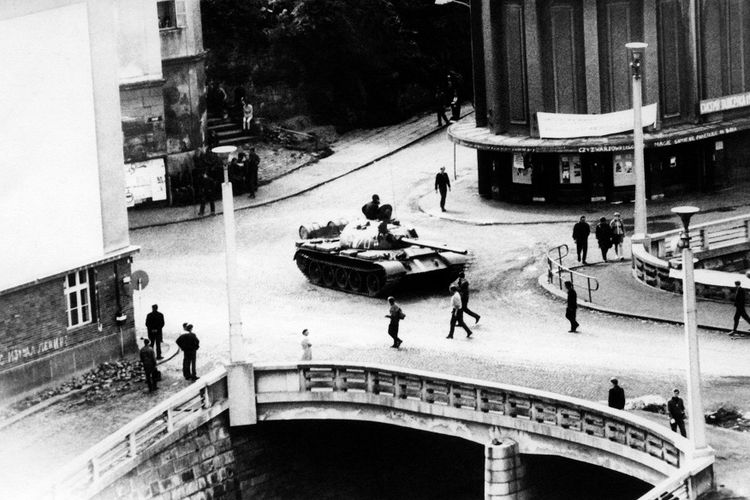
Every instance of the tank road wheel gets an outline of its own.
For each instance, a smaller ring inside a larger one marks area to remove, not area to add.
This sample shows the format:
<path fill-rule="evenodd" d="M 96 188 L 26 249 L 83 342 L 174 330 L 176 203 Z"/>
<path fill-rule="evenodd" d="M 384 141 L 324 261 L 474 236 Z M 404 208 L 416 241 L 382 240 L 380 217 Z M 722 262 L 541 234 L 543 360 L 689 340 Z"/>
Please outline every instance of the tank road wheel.
<path fill-rule="evenodd" d="M 379 274 L 375 272 L 367 273 L 366 279 L 366 283 L 368 294 L 371 296 L 376 296 L 380 291 L 383 285 L 383 280 Z"/>
<path fill-rule="evenodd" d="M 329 265 L 325 265 L 322 270 L 322 274 L 323 284 L 328 287 L 333 287 L 335 282 L 335 268 Z"/>
<path fill-rule="evenodd" d="M 319 262 L 311 261 L 308 267 L 308 276 L 311 282 L 317 284 L 321 282 L 323 272 L 322 267 Z"/>
<path fill-rule="evenodd" d="M 361 292 L 364 280 L 364 279 L 361 273 L 353 270 L 349 272 L 348 279 L 348 284 L 350 289 L 356 292 Z"/>
<path fill-rule="evenodd" d="M 301 255 L 296 258 L 296 263 L 299 269 L 303 274 L 307 275 L 308 273 L 308 259 Z"/>
<path fill-rule="evenodd" d="M 335 282 L 337 287 L 341 289 L 346 289 L 348 281 L 348 273 L 346 269 L 342 268 L 336 268 L 334 271 L 334 276 Z"/>

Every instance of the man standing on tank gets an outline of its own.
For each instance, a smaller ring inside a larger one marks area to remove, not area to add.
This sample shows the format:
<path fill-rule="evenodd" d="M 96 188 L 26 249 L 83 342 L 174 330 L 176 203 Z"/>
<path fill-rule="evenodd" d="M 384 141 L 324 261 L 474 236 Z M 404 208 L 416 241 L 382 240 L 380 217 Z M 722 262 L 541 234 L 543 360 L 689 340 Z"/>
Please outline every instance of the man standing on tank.
<path fill-rule="evenodd" d="M 372 194 L 372 200 L 364 205 L 363 204 L 362 211 L 367 220 L 378 220 L 379 212 L 380 200 L 378 194 Z"/>

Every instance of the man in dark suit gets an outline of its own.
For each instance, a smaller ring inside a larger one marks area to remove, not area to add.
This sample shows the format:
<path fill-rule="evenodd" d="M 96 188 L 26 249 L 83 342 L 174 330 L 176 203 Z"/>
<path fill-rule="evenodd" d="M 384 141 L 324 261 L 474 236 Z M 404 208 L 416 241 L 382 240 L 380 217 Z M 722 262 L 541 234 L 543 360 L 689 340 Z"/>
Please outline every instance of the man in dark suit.
<path fill-rule="evenodd" d="M 619 385 L 619 381 L 615 378 L 611 379 L 612 386 L 609 390 L 608 399 L 608 405 L 609 407 L 622 410 L 625 406 L 625 396 L 624 391 Z"/>
<path fill-rule="evenodd" d="M 436 174 L 435 183 L 435 191 L 440 193 L 440 206 L 442 211 L 445 212 L 445 204 L 447 193 L 451 188 L 449 176 L 445 171 L 445 167 L 440 167 L 440 172 Z"/>
<path fill-rule="evenodd" d="M 678 427 L 682 436 L 686 438 L 686 431 L 684 421 L 686 417 L 685 413 L 684 402 L 679 396 L 680 392 L 678 389 L 674 389 L 672 398 L 667 402 L 667 407 L 670 418 L 670 426 L 672 431 L 676 432 Z"/>
<path fill-rule="evenodd" d="M 477 324 L 481 316 L 468 308 L 469 298 L 470 297 L 469 284 L 468 280 L 465 279 L 465 274 L 462 270 L 459 274 L 458 284 L 459 290 L 462 300 L 462 308 L 464 313 L 471 316 L 475 319 L 475 324 Z"/>
<path fill-rule="evenodd" d="M 742 318 L 750 324 L 750 318 L 745 308 L 745 290 L 741 287 L 741 283 L 739 280 L 735 282 L 735 295 L 734 302 L 735 310 L 733 328 L 730 335 L 736 334 L 740 318 Z"/>
<path fill-rule="evenodd" d="M 184 352 L 183 363 L 183 374 L 185 379 L 190 380 L 196 380 L 200 377 L 196 377 L 196 353 L 199 348 L 199 341 L 197 337 L 193 332 L 193 324 L 183 323 L 183 329 L 186 331 L 176 339 L 177 346 Z"/>
<path fill-rule="evenodd" d="M 579 324 L 576 320 L 577 304 L 577 294 L 573 287 L 572 283 L 570 281 L 566 281 L 564 285 L 567 290 L 567 298 L 566 317 L 570 323 L 570 332 L 576 332 Z"/>
<path fill-rule="evenodd" d="M 373 194 L 370 202 L 367 203 L 362 206 L 362 212 L 366 219 L 371 220 L 378 220 L 380 203 L 379 195 Z"/>
<path fill-rule="evenodd" d="M 152 312 L 149 313 L 146 318 L 146 323 L 148 338 L 151 344 L 155 347 L 156 355 L 156 359 L 160 360 L 162 359 L 161 346 L 163 339 L 163 328 L 165 323 L 163 314 L 158 311 L 158 305 L 154 304 L 152 307 Z"/>
<path fill-rule="evenodd" d="M 150 341 L 147 339 L 143 339 L 144 345 L 140 350 L 140 358 L 143 368 L 149 392 L 152 392 L 157 389 L 157 366 L 156 357 L 154 352 L 150 345 Z"/>
<path fill-rule="evenodd" d="M 582 262 L 585 266 L 586 263 L 588 238 L 591 232 L 590 227 L 586 220 L 585 216 L 581 216 L 579 222 L 574 225 L 572 236 L 576 244 L 577 258 L 578 262 Z"/>

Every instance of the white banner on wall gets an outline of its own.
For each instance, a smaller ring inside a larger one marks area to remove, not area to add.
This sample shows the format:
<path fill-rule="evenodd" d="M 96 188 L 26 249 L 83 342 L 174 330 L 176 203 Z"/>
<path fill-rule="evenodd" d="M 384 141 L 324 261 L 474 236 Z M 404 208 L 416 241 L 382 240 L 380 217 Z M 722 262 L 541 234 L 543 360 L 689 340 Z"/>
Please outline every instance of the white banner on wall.
<path fill-rule="evenodd" d="M 165 164 L 162 158 L 161 158 L 126 164 L 125 165 L 126 200 L 128 208 L 146 201 L 159 201 L 167 199 L 165 176 Z"/>
<path fill-rule="evenodd" d="M 633 130 L 634 118 L 632 109 L 612 113 L 598 114 L 569 114 L 537 112 L 540 138 L 563 138 L 596 137 L 625 132 Z M 642 107 L 642 123 L 644 127 L 653 125 L 656 120 L 656 103 Z"/>

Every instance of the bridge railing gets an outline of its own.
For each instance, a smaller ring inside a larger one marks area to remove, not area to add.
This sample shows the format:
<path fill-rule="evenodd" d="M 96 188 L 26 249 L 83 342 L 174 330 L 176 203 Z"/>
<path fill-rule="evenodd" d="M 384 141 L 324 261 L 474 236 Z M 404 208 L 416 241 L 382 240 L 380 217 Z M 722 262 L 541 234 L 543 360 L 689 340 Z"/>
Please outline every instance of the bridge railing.
<path fill-rule="evenodd" d="M 439 374 L 374 365 L 352 365 L 336 363 L 308 363 L 288 366 L 255 366 L 259 404 L 263 401 L 263 391 L 276 392 L 279 388 L 271 379 L 275 376 L 288 382 L 299 379 L 285 390 L 315 394 L 316 401 L 324 397 L 324 393 L 360 393 L 388 398 L 394 400 L 407 400 L 476 413 L 503 416 L 598 439 L 602 449 L 610 449 L 610 443 L 618 443 L 662 464 L 660 468 L 670 475 L 680 469 L 694 452 L 690 442 L 666 428 L 638 416 L 614 410 L 584 400 L 526 388 L 457 377 L 448 377 Z"/>
<path fill-rule="evenodd" d="M 592 302 L 592 292 L 599 290 L 599 283 L 597 279 L 580 272 L 569 269 L 562 264 L 562 259 L 569 254 L 569 248 L 566 243 L 552 248 L 547 251 L 546 258 L 548 266 L 548 282 L 551 284 L 556 282 L 561 291 L 565 281 L 570 281 L 574 286 L 578 283 L 586 283 L 586 287 L 588 295 L 588 302 Z"/>
<path fill-rule="evenodd" d="M 216 369 L 176 394 L 147 411 L 73 460 L 52 478 L 52 487 L 47 488 L 38 496 L 59 499 L 88 498 L 132 468 L 133 463 L 142 460 L 145 451 L 181 430 L 188 428 L 197 421 L 204 420 L 224 411 L 228 407 L 225 368 Z"/>
<path fill-rule="evenodd" d="M 690 247 L 695 252 L 703 252 L 719 249 L 750 242 L 750 214 L 746 214 L 716 221 L 697 224 L 690 227 Z M 650 243 L 649 254 L 662 259 L 667 260 L 679 256 L 675 253 L 676 243 L 682 231 L 678 229 L 649 235 Z"/>
<path fill-rule="evenodd" d="M 640 497 L 636 500 L 691 500 L 697 497 L 696 491 L 704 490 L 705 487 L 709 487 L 712 482 L 712 474 L 711 469 L 714 461 L 712 457 L 707 457 L 696 460 L 693 467 L 684 467 L 663 481 L 654 486 L 652 489 Z M 697 486 L 701 483 L 705 483 L 701 487 Z"/>

